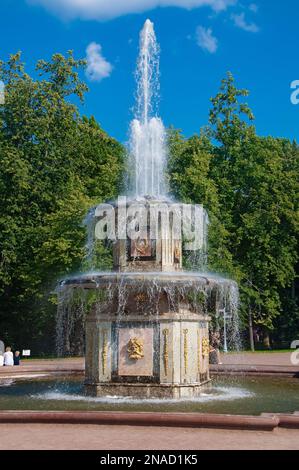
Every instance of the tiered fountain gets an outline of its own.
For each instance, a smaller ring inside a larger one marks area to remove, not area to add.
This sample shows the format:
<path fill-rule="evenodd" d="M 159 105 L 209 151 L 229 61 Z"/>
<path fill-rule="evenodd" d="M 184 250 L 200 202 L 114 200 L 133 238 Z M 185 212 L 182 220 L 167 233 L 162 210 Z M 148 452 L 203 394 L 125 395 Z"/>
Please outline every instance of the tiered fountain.
<path fill-rule="evenodd" d="M 96 234 L 110 211 L 116 221 L 114 228 L 117 234 L 113 244 L 114 272 L 89 273 L 65 280 L 60 284 L 63 295 L 77 291 L 93 294 L 85 321 L 86 329 L 86 393 L 95 396 L 118 396 L 175 398 L 197 396 L 203 385 L 209 382 L 209 317 L 225 307 L 233 313 L 236 308 L 237 287 L 235 283 L 216 276 L 182 271 L 182 249 L 191 249 L 193 235 L 197 240 L 197 248 L 205 259 L 206 254 L 208 217 L 202 206 L 189 206 L 175 203 L 166 197 L 166 185 L 164 180 L 167 151 L 165 129 L 154 108 L 158 92 L 159 62 L 159 50 L 152 23 L 147 19 L 140 36 L 140 53 L 137 71 L 138 93 L 136 116 L 131 125 L 130 154 L 130 169 L 134 182 L 131 186 L 133 195 L 129 201 L 122 198 L 112 206 L 100 206 L 93 211 L 92 225 Z M 182 238 L 183 227 L 188 224 L 195 229 L 184 246 Z"/>

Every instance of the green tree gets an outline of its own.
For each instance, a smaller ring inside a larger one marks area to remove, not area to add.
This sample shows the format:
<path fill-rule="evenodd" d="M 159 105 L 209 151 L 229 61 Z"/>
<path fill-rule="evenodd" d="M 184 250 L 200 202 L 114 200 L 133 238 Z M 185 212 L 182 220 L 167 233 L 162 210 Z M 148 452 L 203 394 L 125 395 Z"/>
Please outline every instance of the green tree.
<path fill-rule="evenodd" d="M 168 139 L 170 151 L 168 170 L 170 187 L 173 193 L 177 199 L 186 203 L 202 204 L 209 214 L 209 241 L 208 268 L 214 271 L 233 274 L 238 277 L 231 255 L 227 248 L 227 241 L 228 233 L 224 225 L 221 220 L 218 189 L 211 175 L 211 168 L 214 156 L 213 155 L 214 148 L 207 135 L 194 136 L 189 139 L 184 139 L 180 131 L 174 129 L 170 129 Z M 196 254 L 189 253 L 187 266 L 192 268 L 201 267 L 195 264 L 197 260 Z"/>
<path fill-rule="evenodd" d="M 249 91 L 237 89 L 232 73 L 228 73 L 227 77 L 222 81 L 219 93 L 211 99 L 210 126 L 199 135 L 185 140 L 179 131 L 171 129 L 169 133 L 170 150 L 169 175 L 170 186 L 175 196 L 186 202 L 202 203 L 208 211 L 211 223 L 209 229 L 209 268 L 219 272 L 225 272 L 239 282 L 242 302 L 242 315 L 244 326 L 248 325 L 249 315 L 253 317 L 254 324 L 261 327 L 265 333 L 272 331 L 276 325 L 295 322 L 299 314 L 294 302 L 286 302 L 286 294 L 296 278 L 298 226 L 298 160 L 299 150 L 297 144 L 284 139 L 257 136 L 255 128 L 252 123 L 254 116 L 245 100 Z"/>
<path fill-rule="evenodd" d="M 298 231 L 298 147 L 285 139 L 265 138 L 258 137 L 251 123 L 253 115 L 246 103 L 240 103 L 240 98 L 248 96 L 248 91 L 236 89 L 232 75 L 228 75 L 222 82 L 220 93 L 211 100 L 213 105 L 210 115 L 210 123 L 212 127 L 212 135 L 217 142 L 214 152 L 212 175 L 219 190 L 219 198 L 223 222 L 229 233 L 229 250 L 243 273 L 241 287 L 246 313 L 252 312 L 255 323 L 261 325 L 268 330 L 273 330 L 273 320 L 283 311 L 280 294 L 281 290 L 290 286 L 295 276 L 295 266 L 297 261 L 296 238 Z"/>
<path fill-rule="evenodd" d="M 1 251 L 0 272 L 0 330 L 4 340 L 20 347 L 29 343 L 34 351 L 47 351 L 53 347 L 55 307 L 49 300 L 59 278 L 65 274 L 79 270 L 85 257 L 86 230 L 82 222 L 89 208 L 107 198 L 116 197 L 121 180 L 124 152 L 121 145 L 105 133 L 93 118 L 80 117 L 75 101 L 83 100 L 87 87 L 79 78 L 79 70 L 85 66 L 85 62 L 74 58 L 71 51 L 66 57 L 56 53 L 49 62 L 39 61 L 37 65 L 38 79 L 34 80 L 26 73 L 20 54 L 12 55 L 7 63 L 0 62 L 0 78 L 5 84 L 5 105 L 0 106 L 0 247 Z M 109 255 L 103 247 L 98 247 L 98 257 L 104 259 L 104 264 L 109 262 Z"/>

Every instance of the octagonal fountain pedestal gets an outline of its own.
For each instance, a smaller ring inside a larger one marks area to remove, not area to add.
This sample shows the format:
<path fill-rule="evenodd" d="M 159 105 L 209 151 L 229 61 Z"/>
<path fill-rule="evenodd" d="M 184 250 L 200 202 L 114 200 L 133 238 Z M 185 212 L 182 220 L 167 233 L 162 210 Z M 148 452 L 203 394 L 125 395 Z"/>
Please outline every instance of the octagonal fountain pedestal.
<path fill-rule="evenodd" d="M 94 289 L 101 293 L 101 299 L 94 302 L 86 320 L 86 340 L 85 385 L 87 394 L 94 396 L 123 396 L 169 398 L 192 397 L 198 394 L 202 385 L 209 381 L 209 338 L 208 333 L 209 317 L 191 306 L 184 297 L 205 287 L 213 289 L 206 278 L 184 275 L 148 273 L 131 273 L 113 274 L 87 276 L 67 281 L 72 288 Z M 118 312 L 121 302 L 125 302 L 123 313 Z"/>

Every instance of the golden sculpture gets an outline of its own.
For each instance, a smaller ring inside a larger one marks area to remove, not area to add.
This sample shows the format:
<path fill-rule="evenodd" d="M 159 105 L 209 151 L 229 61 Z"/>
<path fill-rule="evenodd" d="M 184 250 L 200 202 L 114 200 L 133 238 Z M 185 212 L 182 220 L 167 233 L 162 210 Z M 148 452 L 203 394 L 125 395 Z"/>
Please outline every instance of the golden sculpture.
<path fill-rule="evenodd" d="M 164 372 L 166 377 L 168 374 L 168 361 L 169 357 L 168 346 L 168 339 L 169 331 L 168 329 L 164 329 L 163 332 L 164 339 L 163 354 Z"/>
<path fill-rule="evenodd" d="M 198 330 L 197 333 L 197 356 L 198 362 L 197 360 L 198 364 L 198 372 L 200 373 L 201 358 L 200 355 L 200 330 Z"/>
<path fill-rule="evenodd" d="M 209 339 L 210 338 L 206 337 L 202 339 L 202 356 L 204 357 L 208 357 L 209 355 L 210 348 L 209 345 Z"/>
<path fill-rule="evenodd" d="M 149 241 L 145 239 L 138 239 L 135 243 L 136 249 L 139 254 L 143 256 L 146 256 L 149 245 Z"/>
<path fill-rule="evenodd" d="M 132 240 L 131 245 L 131 256 L 134 258 L 138 258 L 151 257 L 152 255 L 152 248 L 150 240 L 138 238 L 136 240 Z"/>
<path fill-rule="evenodd" d="M 144 293 L 138 293 L 134 298 L 136 302 L 141 303 L 142 303 L 146 302 L 147 298 L 146 294 Z"/>
<path fill-rule="evenodd" d="M 187 374 L 188 364 L 188 343 L 187 341 L 188 329 L 184 329 L 183 331 L 184 337 L 184 365 L 185 375 Z"/>
<path fill-rule="evenodd" d="M 181 253 L 180 247 L 178 246 L 176 246 L 174 250 L 174 262 L 176 263 L 180 263 Z"/>
<path fill-rule="evenodd" d="M 127 350 L 129 355 L 129 358 L 133 360 L 138 360 L 143 358 L 144 356 L 144 341 L 141 339 L 134 337 L 135 338 L 131 338 L 128 344 Z"/>
<path fill-rule="evenodd" d="M 106 371 L 106 366 L 108 353 L 108 349 L 107 334 L 107 330 L 105 330 L 104 329 L 102 339 L 103 337 L 102 350 L 102 372 L 104 376 Z"/>

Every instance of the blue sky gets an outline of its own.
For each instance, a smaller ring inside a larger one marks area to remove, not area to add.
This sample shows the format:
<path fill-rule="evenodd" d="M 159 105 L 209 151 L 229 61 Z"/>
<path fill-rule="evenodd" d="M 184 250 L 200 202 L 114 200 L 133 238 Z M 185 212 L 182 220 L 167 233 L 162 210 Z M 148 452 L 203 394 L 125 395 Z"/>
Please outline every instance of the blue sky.
<path fill-rule="evenodd" d="M 155 29 L 161 48 L 161 95 L 160 114 L 165 124 L 180 128 L 186 136 L 192 135 L 207 123 L 210 106 L 209 98 L 217 93 L 221 79 L 229 69 L 234 74 L 239 86 L 251 90 L 248 102 L 256 117 L 256 126 L 259 134 L 299 139 L 299 105 L 295 106 L 291 103 L 291 82 L 299 79 L 298 48 L 299 44 L 298 23 L 298 0 L 84 0 L 1 0 L 0 59 L 6 60 L 9 54 L 21 50 L 29 73 L 34 73 L 34 63 L 41 58 L 48 58 L 55 52 L 65 53 L 69 49 L 73 49 L 76 57 L 86 57 L 86 49 L 92 42 L 96 67 L 89 77 L 83 77 L 91 87 L 81 113 L 95 116 L 105 130 L 122 142 L 126 141 L 134 103 L 134 71 L 138 50 L 139 32 L 147 17 L 155 23 Z"/>

